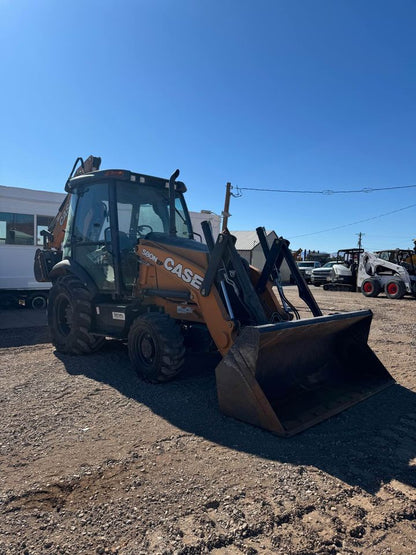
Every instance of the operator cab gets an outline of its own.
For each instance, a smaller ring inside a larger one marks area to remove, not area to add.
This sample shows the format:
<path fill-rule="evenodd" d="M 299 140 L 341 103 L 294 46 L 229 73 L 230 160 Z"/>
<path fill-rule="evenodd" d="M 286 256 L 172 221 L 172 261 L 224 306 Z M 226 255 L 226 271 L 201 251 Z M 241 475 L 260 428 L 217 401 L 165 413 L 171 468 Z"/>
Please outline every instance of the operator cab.
<path fill-rule="evenodd" d="M 134 249 L 140 239 L 157 235 L 159 239 L 174 240 L 199 245 L 193 238 L 192 225 L 183 195 L 187 188 L 182 182 L 174 181 L 174 197 L 170 198 L 169 180 L 130 172 L 125 170 L 105 170 L 76 175 L 69 179 L 65 187 L 67 192 L 72 193 L 63 247 L 63 258 L 79 264 L 90 276 L 100 292 L 113 293 L 123 296 L 129 296 L 138 273 L 138 260 Z M 171 207 L 174 211 L 174 235 L 170 217 Z"/>

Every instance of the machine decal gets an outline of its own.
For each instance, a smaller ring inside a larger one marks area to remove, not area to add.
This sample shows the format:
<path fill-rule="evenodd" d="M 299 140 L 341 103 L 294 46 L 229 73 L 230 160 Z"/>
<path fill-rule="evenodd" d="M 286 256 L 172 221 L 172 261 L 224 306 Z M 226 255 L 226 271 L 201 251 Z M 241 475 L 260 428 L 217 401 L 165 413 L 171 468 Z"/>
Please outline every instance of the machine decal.
<path fill-rule="evenodd" d="M 190 283 L 191 286 L 198 290 L 199 290 L 201 285 L 203 281 L 203 277 L 195 273 L 189 268 L 183 268 L 183 265 L 180 263 L 176 264 L 175 260 L 171 257 L 167 257 L 163 264 L 164 268 L 173 274 L 178 276 L 180 278 L 186 283 Z"/>
<path fill-rule="evenodd" d="M 148 249 L 143 248 L 142 251 L 143 255 L 151 260 L 156 263 L 158 262 L 158 259 L 156 255 L 147 250 Z"/>
<path fill-rule="evenodd" d="M 125 320 L 125 314 L 121 312 L 112 312 L 112 318 L 115 320 Z"/>
<path fill-rule="evenodd" d="M 177 313 L 180 314 L 189 314 L 193 313 L 193 308 L 188 306 L 177 305 Z"/>

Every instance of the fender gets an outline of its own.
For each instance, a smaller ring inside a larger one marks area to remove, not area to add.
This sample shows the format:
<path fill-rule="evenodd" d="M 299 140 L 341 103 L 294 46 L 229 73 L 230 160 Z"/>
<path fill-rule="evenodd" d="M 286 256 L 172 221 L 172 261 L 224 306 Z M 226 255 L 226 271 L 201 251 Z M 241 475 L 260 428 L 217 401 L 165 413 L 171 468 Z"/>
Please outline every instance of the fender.
<path fill-rule="evenodd" d="M 98 289 L 96 285 L 88 273 L 83 269 L 81 265 L 69 258 L 63 260 L 59 262 L 54 266 L 49 274 L 49 278 L 53 283 L 58 277 L 69 274 L 72 274 L 79 278 L 88 289 L 93 296 L 98 293 Z"/>

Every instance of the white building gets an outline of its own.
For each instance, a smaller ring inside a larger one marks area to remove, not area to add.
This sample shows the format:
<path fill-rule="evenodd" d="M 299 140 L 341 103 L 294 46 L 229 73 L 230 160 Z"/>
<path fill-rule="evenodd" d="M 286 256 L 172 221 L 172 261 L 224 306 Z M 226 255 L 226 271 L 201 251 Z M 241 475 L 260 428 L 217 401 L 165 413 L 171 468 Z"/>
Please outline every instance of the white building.
<path fill-rule="evenodd" d="M 211 224 L 212 234 L 215 242 L 220 232 L 221 217 L 213 212 L 207 210 L 203 210 L 200 212 L 190 212 L 190 216 L 192 223 L 193 230 L 196 235 L 195 239 L 198 240 L 200 235 L 202 242 L 206 243 L 202 229 L 201 224 L 203 221 L 207 221 Z"/>
<path fill-rule="evenodd" d="M 256 231 L 231 231 L 231 234 L 235 236 L 237 240 L 236 243 L 236 248 L 240 255 L 249 262 L 249 264 L 261 270 L 263 268 L 265 261 L 265 257 Z M 280 269 L 280 275 L 282 283 L 290 283 L 290 271 L 285 260 L 284 259 Z M 271 247 L 273 242 L 277 237 L 275 231 L 266 231 L 266 236 L 269 247 Z"/>

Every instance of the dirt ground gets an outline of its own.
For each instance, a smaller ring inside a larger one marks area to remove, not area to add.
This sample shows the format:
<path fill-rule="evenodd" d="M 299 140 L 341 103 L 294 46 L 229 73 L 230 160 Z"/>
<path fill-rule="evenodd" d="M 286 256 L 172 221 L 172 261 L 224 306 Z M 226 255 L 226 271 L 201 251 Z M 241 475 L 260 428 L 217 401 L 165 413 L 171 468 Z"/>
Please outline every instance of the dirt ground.
<path fill-rule="evenodd" d="M 189 357 L 184 373 L 176 381 L 158 386 L 142 383 L 130 368 L 126 347 L 110 340 L 103 351 L 91 356 L 62 356 L 53 350 L 46 327 L 0 330 L 0 554 L 197 554 L 201 553 L 234 554 L 278 553 L 283 554 L 416 554 L 416 299 L 368 299 L 357 293 L 328 292 L 313 287 L 314 294 L 324 314 L 369 308 L 375 313 L 368 343 L 398 383 L 336 416 L 287 440 L 224 416 L 218 411 L 213 370 L 218 359 L 214 356 Z M 287 295 L 295 300 L 295 287 L 287 287 Z"/>

